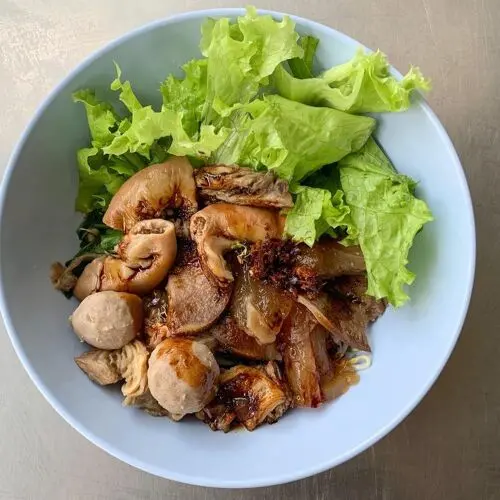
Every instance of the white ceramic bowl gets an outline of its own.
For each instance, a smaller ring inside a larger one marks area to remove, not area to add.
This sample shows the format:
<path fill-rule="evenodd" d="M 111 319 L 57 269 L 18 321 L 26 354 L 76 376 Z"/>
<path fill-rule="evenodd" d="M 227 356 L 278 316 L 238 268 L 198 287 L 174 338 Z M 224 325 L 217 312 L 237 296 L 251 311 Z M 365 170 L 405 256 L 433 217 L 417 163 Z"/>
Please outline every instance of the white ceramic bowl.
<path fill-rule="evenodd" d="M 417 238 L 411 253 L 411 267 L 419 276 L 411 290 L 412 302 L 398 311 L 390 310 L 372 328 L 373 367 L 362 374 L 361 382 L 338 401 L 315 410 L 293 410 L 275 425 L 266 425 L 253 432 L 216 433 L 197 421 L 174 423 L 122 406 L 119 391 L 92 384 L 72 360 L 85 349 L 69 328 L 67 319 L 76 305 L 52 289 L 48 276 L 51 262 L 71 256 L 77 247 L 75 231 L 80 218 L 73 211 L 77 182 L 75 151 L 89 140 L 83 108 L 72 103 L 71 92 L 82 87 L 92 87 L 106 93 L 113 76 L 115 59 L 140 96 L 156 99 L 159 82 L 189 59 L 199 56 L 200 24 L 205 17 L 236 16 L 243 12 L 235 8 L 183 14 L 145 26 L 108 45 L 76 68 L 52 93 L 37 112 L 20 141 L 7 168 L 1 195 L 0 248 L 2 313 L 15 350 L 32 379 L 53 407 L 78 431 L 107 452 L 132 465 L 159 476 L 191 484 L 222 487 L 252 487 L 282 483 L 309 476 L 342 463 L 368 447 L 393 429 L 417 404 L 435 381 L 454 347 L 466 313 L 472 288 L 475 258 L 475 231 L 469 192 L 459 160 L 443 127 L 425 102 L 420 98 L 407 113 L 380 115 L 377 137 L 399 170 L 420 181 L 419 194 L 428 202 L 436 218 Z M 359 44 L 338 31 L 302 18 L 294 18 L 300 32 L 313 34 L 321 40 L 318 53 L 319 66 L 328 67 L 351 58 Z"/>

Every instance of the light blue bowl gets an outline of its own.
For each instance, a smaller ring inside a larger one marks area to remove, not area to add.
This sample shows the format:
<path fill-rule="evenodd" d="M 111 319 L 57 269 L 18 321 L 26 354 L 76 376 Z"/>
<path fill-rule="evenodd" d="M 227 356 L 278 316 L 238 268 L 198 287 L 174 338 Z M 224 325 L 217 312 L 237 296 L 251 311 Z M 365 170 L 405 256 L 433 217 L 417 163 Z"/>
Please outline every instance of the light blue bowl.
<path fill-rule="evenodd" d="M 114 75 L 113 59 L 119 63 L 125 76 L 132 81 L 139 96 L 156 99 L 159 82 L 189 59 L 199 56 L 200 24 L 205 17 L 236 16 L 243 12 L 235 8 L 187 13 L 140 28 L 109 45 L 81 64 L 54 90 L 35 115 L 19 143 L 8 166 L 1 192 L 0 249 L 1 276 L 0 307 L 15 350 L 35 384 L 57 411 L 85 437 L 120 460 L 159 476 L 191 484 L 222 487 L 254 487 L 286 482 L 309 476 L 337 465 L 359 453 L 393 429 L 414 408 L 435 381 L 453 349 L 465 318 L 472 287 L 475 261 L 475 231 L 470 197 L 460 162 L 443 127 L 425 102 L 420 98 L 407 113 L 380 115 L 377 136 L 398 169 L 420 181 L 419 192 L 432 209 L 436 219 L 418 236 L 411 252 L 411 267 L 419 276 L 411 291 L 412 303 L 397 311 L 389 310 L 372 330 L 373 367 L 362 374 L 361 382 L 337 401 L 317 410 L 294 410 L 274 426 L 264 426 L 253 432 L 214 433 L 198 422 L 171 423 L 168 419 L 153 418 L 137 410 L 122 407 L 120 392 L 92 384 L 77 367 L 72 358 L 86 349 L 70 330 L 67 319 L 76 305 L 52 289 L 48 276 L 50 263 L 72 256 L 78 245 L 75 230 L 80 218 L 73 210 L 77 184 L 75 151 L 89 142 L 83 107 L 72 104 L 71 92 L 83 87 L 92 87 L 105 94 Z M 324 68 L 351 58 L 359 44 L 338 31 L 295 16 L 299 31 L 321 38 L 317 59 Z"/>

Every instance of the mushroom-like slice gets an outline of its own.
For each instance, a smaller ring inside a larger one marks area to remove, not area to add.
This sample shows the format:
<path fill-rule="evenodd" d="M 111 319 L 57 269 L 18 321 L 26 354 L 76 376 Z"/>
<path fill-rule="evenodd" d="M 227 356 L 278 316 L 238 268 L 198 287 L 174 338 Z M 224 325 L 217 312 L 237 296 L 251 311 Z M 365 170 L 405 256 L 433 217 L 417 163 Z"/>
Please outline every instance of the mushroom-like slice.
<path fill-rule="evenodd" d="M 290 403 L 289 398 L 282 384 L 271 375 L 276 371 L 272 368 L 265 369 L 241 365 L 237 365 L 221 374 L 219 381 L 219 389 L 214 400 L 200 412 L 197 416 L 203 420 L 214 430 L 229 431 L 233 423 L 242 423 L 247 430 L 251 431 L 265 421 L 274 422 L 288 409 Z"/>
<path fill-rule="evenodd" d="M 215 338 L 218 344 L 216 350 L 220 352 L 226 352 L 249 359 L 258 360 L 274 360 L 280 358 L 275 343 L 267 344 L 262 344 L 257 341 L 255 337 L 251 336 L 237 325 L 235 319 L 230 316 L 226 316 L 209 330 L 209 334 Z"/>
<path fill-rule="evenodd" d="M 124 183 L 113 197 L 103 218 L 103 222 L 112 228 L 127 232 L 140 220 L 162 218 L 168 209 L 180 209 L 182 218 L 188 218 L 197 211 L 196 189 L 191 165 L 186 157 L 173 157 L 163 163 L 147 167 L 135 174 Z"/>
<path fill-rule="evenodd" d="M 233 267 L 236 277 L 234 294 L 231 301 L 230 314 L 235 320 L 237 325 L 249 335 L 254 337 L 261 344 L 271 344 L 275 342 L 278 333 L 292 306 L 292 299 L 282 291 L 251 276 L 247 265 L 235 262 Z"/>
<path fill-rule="evenodd" d="M 71 323 L 76 334 L 89 345 L 101 349 L 113 350 L 121 348 L 133 340 L 140 332 L 142 328 L 143 313 L 142 300 L 134 294 L 110 291 L 103 291 L 86 297 L 71 316 Z"/>
<path fill-rule="evenodd" d="M 118 257 L 107 256 L 96 259 L 86 266 L 76 284 L 73 294 L 80 300 L 97 291 L 106 290 L 125 291 L 143 296 L 148 293 L 163 281 L 174 262 L 177 251 L 177 247 L 174 224 L 168 221 L 159 219 L 140 221 L 123 238 L 118 247 Z"/>
<path fill-rule="evenodd" d="M 292 197 L 288 190 L 288 185 L 287 181 L 279 179 L 271 172 L 258 172 L 248 168 L 233 166 L 214 165 L 201 168 L 195 171 L 195 180 L 202 198 L 209 202 L 221 201 L 233 204 L 269 208 L 291 208 L 293 204 Z"/>
<path fill-rule="evenodd" d="M 220 288 L 207 278 L 201 267 L 198 256 L 194 252 L 194 259 L 183 259 L 172 271 L 169 276 L 166 288 L 167 298 L 166 328 L 169 335 L 192 335 L 205 330 L 213 324 L 224 311 L 230 299 L 232 290 L 231 286 Z"/>
<path fill-rule="evenodd" d="M 216 390 L 216 382 L 219 375 L 219 367 L 212 353 L 205 344 L 191 340 L 179 338 L 168 338 L 161 342 L 151 354 L 147 376 L 151 393 L 161 406 L 175 416 L 179 416 L 200 411 L 214 397 Z"/>
<path fill-rule="evenodd" d="M 55 289 L 63 292 L 64 293 L 70 293 L 74 288 L 78 280 L 78 276 L 75 273 L 76 270 L 85 264 L 101 256 L 100 254 L 90 253 L 86 253 L 75 258 L 66 266 L 65 266 L 59 262 L 52 263 L 50 271 L 50 279 Z"/>
<path fill-rule="evenodd" d="M 133 405 L 136 399 L 146 393 L 147 389 L 147 366 L 148 354 L 146 348 L 140 341 L 136 340 L 117 350 L 112 351 L 100 350 L 89 351 L 75 358 L 75 362 L 87 375 L 91 380 L 101 385 L 109 385 L 125 379 L 125 383 L 122 387 L 122 393 L 125 397 L 124 402 L 125 405 Z"/>
<path fill-rule="evenodd" d="M 298 301 L 309 309 L 319 323 L 330 332 L 337 343 L 341 342 L 363 351 L 371 351 L 366 334 L 368 325 L 375 320 L 384 312 L 386 305 L 384 301 L 365 295 L 366 287 L 366 277 L 360 276 L 347 276 L 340 279 L 336 286 L 338 291 L 343 296 L 337 297 L 324 293 L 313 299 L 309 299 L 303 296 L 298 297 Z"/>
<path fill-rule="evenodd" d="M 206 274 L 215 280 L 218 285 L 225 285 L 234 279 L 231 271 L 224 258 L 224 253 L 232 248 L 237 241 L 247 241 L 254 242 L 263 240 L 267 238 L 282 238 L 284 222 L 277 211 L 221 203 L 206 207 L 192 216 L 190 226 L 191 235 L 196 244 L 202 266 Z"/>
<path fill-rule="evenodd" d="M 302 244 L 298 246 L 298 251 L 295 257 L 295 274 L 299 275 L 307 269 L 319 277 L 329 279 L 345 275 L 356 275 L 364 273 L 366 269 L 364 258 L 359 246 L 354 246 L 346 247 L 330 237 L 324 237 L 312 247 Z"/>
<path fill-rule="evenodd" d="M 311 333 L 315 328 L 317 323 L 313 315 L 302 305 L 296 304 L 292 309 L 281 330 L 278 339 L 278 343 L 283 359 L 286 378 L 294 397 L 294 405 L 304 407 L 317 407 L 323 400 L 319 383 L 320 379 L 311 339 Z"/>
<path fill-rule="evenodd" d="M 109 385 L 119 382 L 123 378 L 112 360 L 111 351 L 98 349 L 96 349 L 84 353 L 81 355 L 75 358 L 75 362 L 84 373 L 94 382 L 100 385 Z"/>

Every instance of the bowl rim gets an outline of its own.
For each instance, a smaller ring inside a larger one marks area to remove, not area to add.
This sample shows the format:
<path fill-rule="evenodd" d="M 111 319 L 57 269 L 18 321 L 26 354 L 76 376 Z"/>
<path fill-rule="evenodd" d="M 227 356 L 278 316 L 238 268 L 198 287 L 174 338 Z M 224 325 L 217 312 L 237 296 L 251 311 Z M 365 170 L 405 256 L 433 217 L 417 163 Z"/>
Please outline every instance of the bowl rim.
<path fill-rule="evenodd" d="M 464 324 L 468 310 L 473 289 L 476 258 L 476 236 L 473 206 L 465 174 L 456 150 L 444 127 L 425 99 L 420 98 L 420 105 L 437 131 L 440 139 L 451 157 L 470 219 L 471 257 L 467 271 L 468 278 L 455 333 L 450 337 L 448 348 L 438 368 L 421 391 L 413 397 L 411 402 L 367 440 L 348 450 L 339 457 L 301 469 L 277 475 L 272 480 L 255 478 L 248 480 L 213 480 L 208 477 L 182 474 L 147 464 L 136 458 L 115 448 L 112 444 L 91 432 L 75 417 L 60 406 L 52 391 L 41 379 L 23 350 L 6 304 L 6 292 L 0 268 L 0 309 L 8 335 L 16 353 L 31 380 L 56 412 L 73 428 L 91 442 L 114 457 L 145 472 L 167 479 L 191 485 L 224 488 L 251 488 L 282 484 L 312 476 L 337 466 L 359 454 L 384 437 L 405 419 L 422 400 L 438 378 L 447 362 L 455 346 Z M 212 8 L 185 12 L 152 21 L 127 32 L 94 51 L 73 68 L 49 93 L 38 106 L 14 147 L 6 166 L 0 188 L 0 228 L 3 220 L 7 193 L 13 171 L 28 138 L 42 115 L 56 97 L 76 75 L 111 50 L 126 41 L 155 29 L 188 20 L 210 17 L 234 17 L 244 14 L 245 8 Z M 311 27 L 319 31 L 332 32 L 339 40 L 371 50 L 351 37 L 327 25 L 299 16 L 271 10 L 257 9 L 259 14 L 269 14 L 277 18 L 288 16 L 299 25 Z M 391 72 L 399 78 L 403 77 L 401 73 L 391 66 Z"/>

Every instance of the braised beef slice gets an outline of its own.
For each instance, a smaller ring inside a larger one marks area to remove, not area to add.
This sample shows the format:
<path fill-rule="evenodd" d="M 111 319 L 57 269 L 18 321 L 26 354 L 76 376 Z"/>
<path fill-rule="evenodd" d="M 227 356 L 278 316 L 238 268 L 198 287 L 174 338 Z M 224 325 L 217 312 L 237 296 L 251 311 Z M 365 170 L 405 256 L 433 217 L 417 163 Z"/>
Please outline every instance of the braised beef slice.
<path fill-rule="evenodd" d="M 225 352 L 246 358 L 256 360 L 269 360 L 276 359 L 278 355 L 275 343 L 262 345 L 252 336 L 240 328 L 233 317 L 227 315 L 208 331 L 217 341 L 217 350 L 220 352 Z"/>
<path fill-rule="evenodd" d="M 286 320 L 278 336 L 278 346 L 283 359 L 285 376 L 292 393 L 294 406 L 309 407 L 317 407 L 323 400 L 319 382 L 319 377 L 311 335 L 317 324 L 316 318 L 301 304 L 295 304 Z"/>
<path fill-rule="evenodd" d="M 366 295 L 367 285 L 367 280 L 366 276 L 345 276 L 335 281 L 334 286 L 337 293 L 340 294 L 340 298 L 331 295 L 329 305 L 329 317 L 335 325 L 336 332 L 333 334 L 337 339 L 353 347 L 370 352 L 370 349 L 367 338 L 367 329 L 368 325 L 382 315 L 386 308 L 387 303 L 383 300 L 378 300 L 373 297 Z"/>

